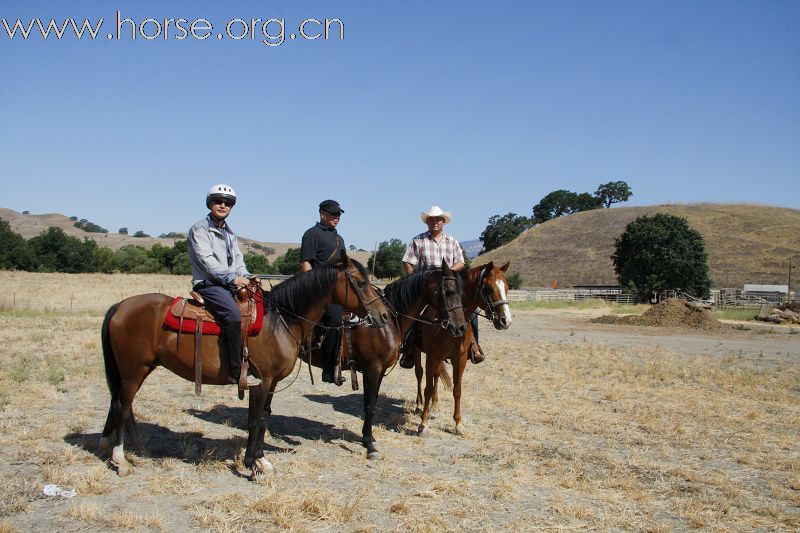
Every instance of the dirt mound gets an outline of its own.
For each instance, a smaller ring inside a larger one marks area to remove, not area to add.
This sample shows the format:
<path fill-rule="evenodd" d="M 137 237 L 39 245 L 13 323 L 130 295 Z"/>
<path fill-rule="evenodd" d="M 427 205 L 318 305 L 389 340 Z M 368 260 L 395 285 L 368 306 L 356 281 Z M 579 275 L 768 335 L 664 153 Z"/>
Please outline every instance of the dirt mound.
<path fill-rule="evenodd" d="M 720 329 L 722 325 L 710 312 L 679 299 L 670 299 L 653 306 L 640 316 L 602 316 L 592 321 L 596 323 L 632 325 L 667 327 L 686 327 L 700 329 Z"/>
<path fill-rule="evenodd" d="M 800 301 L 793 301 L 793 302 L 778 304 L 777 308 L 784 311 L 790 311 L 796 313 L 800 313 Z"/>

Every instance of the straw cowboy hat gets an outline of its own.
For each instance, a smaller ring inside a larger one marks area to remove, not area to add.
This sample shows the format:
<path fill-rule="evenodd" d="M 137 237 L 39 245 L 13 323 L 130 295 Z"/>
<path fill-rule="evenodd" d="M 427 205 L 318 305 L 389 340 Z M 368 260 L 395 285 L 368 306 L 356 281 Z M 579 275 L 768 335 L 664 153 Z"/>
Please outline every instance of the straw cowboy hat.
<path fill-rule="evenodd" d="M 439 206 L 434 205 L 426 212 L 421 212 L 420 216 L 423 222 L 427 224 L 427 219 L 430 217 L 442 217 L 445 223 L 449 223 L 452 219 L 452 216 L 450 212 L 443 211 Z"/>

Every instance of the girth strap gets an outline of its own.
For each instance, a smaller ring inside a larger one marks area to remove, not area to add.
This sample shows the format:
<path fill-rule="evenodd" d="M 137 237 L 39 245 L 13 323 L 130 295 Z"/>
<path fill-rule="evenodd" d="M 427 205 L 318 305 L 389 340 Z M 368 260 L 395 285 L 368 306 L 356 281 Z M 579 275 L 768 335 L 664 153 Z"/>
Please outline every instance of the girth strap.
<path fill-rule="evenodd" d="M 343 335 L 346 347 L 346 363 L 349 367 L 351 372 L 351 380 L 352 390 L 355 391 L 359 390 L 359 386 L 356 368 L 356 362 L 352 357 L 353 352 L 351 328 L 345 327 L 343 331 Z"/>
<path fill-rule="evenodd" d="M 198 397 L 201 393 L 202 371 L 201 345 L 202 339 L 202 321 L 198 319 L 195 325 L 195 348 L 194 355 L 195 377 L 195 393 Z"/>

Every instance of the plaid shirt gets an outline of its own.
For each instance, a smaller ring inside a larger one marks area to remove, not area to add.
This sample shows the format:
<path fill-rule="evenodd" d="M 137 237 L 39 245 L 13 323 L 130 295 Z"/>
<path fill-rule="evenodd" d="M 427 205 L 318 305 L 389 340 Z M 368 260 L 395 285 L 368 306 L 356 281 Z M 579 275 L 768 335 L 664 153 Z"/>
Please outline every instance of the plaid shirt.
<path fill-rule="evenodd" d="M 455 238 L 448 234 L 442 232 L 439 242 L 433 239 L 429 231 L 427 231 L 414 237 L 409 244 L 402 261 L 416 266 L 415 270 L 419 271 L 434 268 L 440 268 L 442 265 L 442 261 L 446 261 L 450 267 L 456 263 L 464 262 L 463 252 L 459 243 Z"/>

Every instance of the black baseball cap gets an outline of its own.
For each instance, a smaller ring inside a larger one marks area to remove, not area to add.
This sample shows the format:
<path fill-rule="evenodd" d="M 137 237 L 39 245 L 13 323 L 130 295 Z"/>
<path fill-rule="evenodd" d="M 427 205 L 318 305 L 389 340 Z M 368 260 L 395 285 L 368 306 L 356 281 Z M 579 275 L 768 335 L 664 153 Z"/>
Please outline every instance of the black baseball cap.
<path fill-rule="evenodd" d="M 334 214 L 344 213 L 344 211 L 341 207 L 338 202 L 334 200 L 329 199 L 325 200 L 319 204 L 319 209 L 325 211 L 329 213 Z"/>

